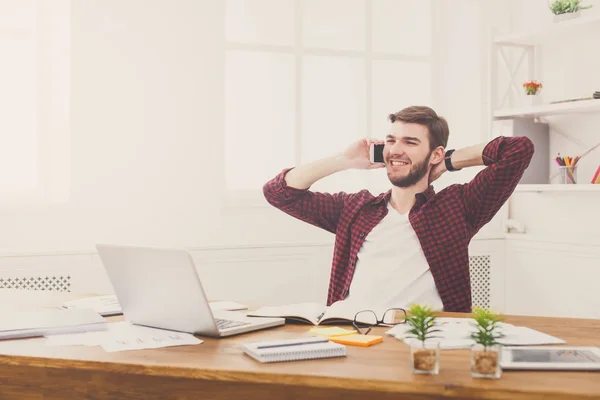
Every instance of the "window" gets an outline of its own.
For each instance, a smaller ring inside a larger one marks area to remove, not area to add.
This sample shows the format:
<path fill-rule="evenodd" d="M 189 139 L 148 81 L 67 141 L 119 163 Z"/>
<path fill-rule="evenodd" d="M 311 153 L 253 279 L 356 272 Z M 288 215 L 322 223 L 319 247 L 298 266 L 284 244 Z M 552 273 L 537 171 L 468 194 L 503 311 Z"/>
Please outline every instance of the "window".
<path fill-rule="evenodd" d="M 41 0 L 2 0 L 0 4 L 0 52 L 2 59 L 0 68 L 0 156 L 0 204 L 64 200 L 68 193 L 69 91 L 70 62 L 69 57 L 69 0 L 59 0 L 48 2 Z"/>
<path fill-rule="evenodd" d="M 226 7 L 225 57 L 226 61 L 225 84 L 225 188 L 229 196 L 246 195 L 260 197 L 263 184 L 284 168 L 312 161 L 342 151 L 354 140 L 367 136 L 383 138 L 389 129 L 388 115 L 406 106 L 416 104 L 431 104 L 431 28 L 432 12 L 429 0 L 229 0 Z M 370 171 L 348 171 L 327 177 L 313 186 L 314 190 L 335 191 L 352 191 L 368 188 L 374 191 L 386 190 L 390 185 L 383 170 Z"/>

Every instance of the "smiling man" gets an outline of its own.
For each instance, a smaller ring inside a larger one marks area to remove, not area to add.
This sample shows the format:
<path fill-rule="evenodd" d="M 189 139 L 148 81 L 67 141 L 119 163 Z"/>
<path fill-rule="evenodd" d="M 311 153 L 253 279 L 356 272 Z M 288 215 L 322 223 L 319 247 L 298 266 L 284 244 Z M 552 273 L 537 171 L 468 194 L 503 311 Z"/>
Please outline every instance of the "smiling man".
<path fill-rule="evenodd" d="M 308 164 L 286 169 L 264 185 L 264 193 L 268 202 L 289 215 L 326 230 L 336 235 L 327 301 L 328 305 L 343 300 L 379 307 L 407 307 L 412 303 L 427 304 L 438 311 L 471 312 L 471 292 L 468 247 L 473 236 L 492 218 L 511 195 L 531 160 L 535 148 L 527 137 L 498 137 L 490 142 L 458 150 L 446 150 L 449 133 L 447 122 L 428 106 L 412 106 L 390 115 L 391 127 L 384 146 L 384 163 L 370 163 L 370 144 L 383 142 L 363 139 L 352 144 L 342 153 Z M 309 190 L 315 182 L 334 173 L 349 169 L 373 169 L 386 168 L 392 189 L 375 197 L 367 189 L 354 193 L 321 193 Z M 456 171 L 473 166 L 486 166 L 469 183 L 452 185 L 435 194 L 431 183 L 448 171 Z"/>

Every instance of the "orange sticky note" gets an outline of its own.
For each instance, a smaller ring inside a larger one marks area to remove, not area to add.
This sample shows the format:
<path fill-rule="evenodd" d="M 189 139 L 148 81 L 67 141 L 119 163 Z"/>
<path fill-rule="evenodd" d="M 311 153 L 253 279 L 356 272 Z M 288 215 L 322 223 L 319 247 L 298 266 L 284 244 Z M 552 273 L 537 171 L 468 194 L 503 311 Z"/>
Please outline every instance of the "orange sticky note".
<path fill-rule="evenodd" d="M 383 341 L 383 337 L 379 335 L 365 335 L 356 334 L 352 335 L 337 336 L 331 337 L 330 336 L 329 340 L 341 344 L 359 346 L 366 347 Z"/>

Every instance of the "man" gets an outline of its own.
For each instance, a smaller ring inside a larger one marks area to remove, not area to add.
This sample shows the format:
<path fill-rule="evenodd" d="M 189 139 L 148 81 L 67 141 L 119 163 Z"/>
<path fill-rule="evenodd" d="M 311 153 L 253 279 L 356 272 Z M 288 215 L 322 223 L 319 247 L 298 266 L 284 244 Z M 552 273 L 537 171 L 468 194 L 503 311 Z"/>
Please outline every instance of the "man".
<path fill-rule="evenodd" d="M 391 129 L 385 140 L 383 164 L 370 163 L 370 144 L 381 142 L 364 139 L 352 144 L 342 153 L 308 164 L 284 170 L 263 187 L 267 202 L 290 215 L 336 234 L 327 305 L 343 300 L 388 307 L 406 307 L 412 303 L 427 304 L 438 311 L 471 312 L 471 292 L 468 249 L 469 242 L 482 226 L 489 222 L 513 192 L 533 156 L 533 143 L 526 137 L 500 137 L 486 143 L 457 150 L 445 150 L 449 133 L 447 122 L 429 107 L 412 106 L 390 115 Z M 333 194 L 309 191 L 311 185 L 330 174 L 349 169 L 372 169 L 386 168 L 392 189 L 375 197 L 366 190 L 350 194 L 342 192 Z M 436 194 L 430 184 L 447 171 L 456 171 L 473 166 L 486 166 L 470 183 L 450 185 Z"/>

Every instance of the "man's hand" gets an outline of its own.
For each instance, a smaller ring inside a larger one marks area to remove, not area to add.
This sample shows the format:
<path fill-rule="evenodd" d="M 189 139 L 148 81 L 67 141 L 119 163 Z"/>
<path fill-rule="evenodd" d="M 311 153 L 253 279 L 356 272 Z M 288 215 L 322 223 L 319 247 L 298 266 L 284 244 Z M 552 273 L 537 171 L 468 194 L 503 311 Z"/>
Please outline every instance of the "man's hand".
<path fill-rule="evenodd" d="M 429 178 L 429 184 L 430 184 L 439 178 L 443 173 L 447 172 L 447 171 L 444 160 L 443 159 L 437 164 L 433 165 L 430 171 Z"/>
<path fill-rule="evenodd" d="M 385 163 L 371 163 L 370 158 L 370 144 L 383 144 L 383 141 L 367 139 L 361 139 L 351 144 L 344 152 L 343 157 L 348 169 L 349 168 L 356 169 L 376 169 L 385 167 Z"/>

